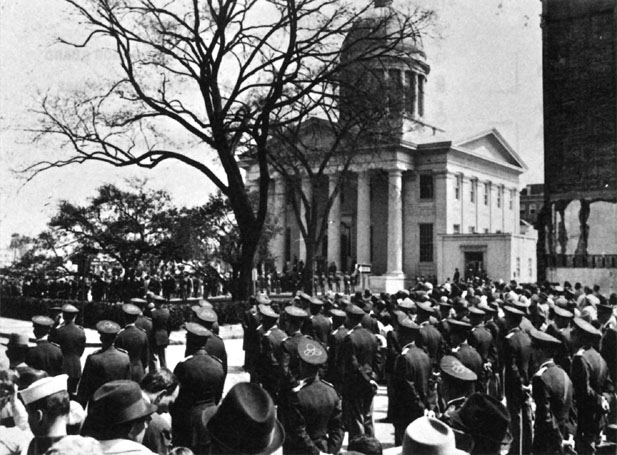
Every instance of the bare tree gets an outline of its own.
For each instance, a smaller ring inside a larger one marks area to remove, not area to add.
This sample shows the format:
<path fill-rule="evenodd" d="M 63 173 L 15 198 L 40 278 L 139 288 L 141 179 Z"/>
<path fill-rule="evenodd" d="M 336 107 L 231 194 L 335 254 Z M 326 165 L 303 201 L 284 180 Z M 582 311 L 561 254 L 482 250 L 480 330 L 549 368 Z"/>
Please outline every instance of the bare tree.
<path fill-rule="evenodd" d="M 78 92 L 45 96 L 39 110 L 43 120 L 35 130 L 38 139 L 59 138 L 68 155 L 60 157 L 55 150 L 49 159 L 35 163 L 26 169 L 33 176 L 48 169 L 92 161 L 119 167 L 134 166 L 150 169 L 168 160 L 179 161 L 197 170 L 214 183 L 229 200 L 239 229 L 240 256 L 233 266 L 239 273 L 239 285 L 234 296 L 244 298 L 249 291 L 254 257 L 266 217 L 269 180 L 268 142 L 274 127 L 295 122 L 317 108 L 310 95 L 321 90 L 325 81 L 333 80 L 342 63 L 340 58 L 341 44 L 351 26 L 371 5 L 369 1 L 311 0 L 67 0 L 87 36 L 79 42 L 61 41 L 75 47 L 109 46 L 117 58 L 119 76 L 96 91 L 91 85 Z M 239 164 L 240 155 L 250 149 L 259 169 L 258 203 L 252 204 Z M 360 60 L 371 56 L 359 54 L 355 58 Z"/>

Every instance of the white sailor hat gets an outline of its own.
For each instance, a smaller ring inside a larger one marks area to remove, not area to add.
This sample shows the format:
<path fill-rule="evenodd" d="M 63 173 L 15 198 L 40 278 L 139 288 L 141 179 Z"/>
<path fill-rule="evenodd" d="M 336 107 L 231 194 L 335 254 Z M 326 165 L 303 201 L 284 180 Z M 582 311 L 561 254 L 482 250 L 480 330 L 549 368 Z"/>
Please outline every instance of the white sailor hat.
<path fill-rule="evenodd" d="M 56 376 L 44 378 L 36 381 L 27 388 L 23 390 L 19 391 L 19 393 L 25 405 L 35 402 L 41 399 L 61 391 L 67 391 L 67 383 L 68 375 L 64 374 Z"/>

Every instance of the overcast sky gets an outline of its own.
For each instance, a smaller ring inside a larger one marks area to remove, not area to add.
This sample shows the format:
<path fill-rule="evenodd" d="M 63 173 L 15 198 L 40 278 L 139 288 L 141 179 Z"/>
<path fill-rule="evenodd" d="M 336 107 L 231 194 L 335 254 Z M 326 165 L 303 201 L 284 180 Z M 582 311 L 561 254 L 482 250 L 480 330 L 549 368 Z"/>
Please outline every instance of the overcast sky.
<path fill-rule="evenodd" d="M 30 111 L 45 93 L 79 86 L 85 75 L 90 77 L 105 76 L 109 54 L 94 51 L 78 52 L 54 43 L 57 36 L 71 37 L 80 32 L 77 24 L 69 16 L 63 0 L 0 0 L 0 248 L 6 247 L 13 232 L 28 235 L 38 235 L 54 212 L 60 199 L 83 202 L 103 183 L 120 183 L 127 177 L 148 177 L 151 187 L 168 189 L 177 205 L 192 205 L 204 203 L 212 187 L 200 173 L 180 164 L 167 164 L 153 171 L 128 169 L 121 170 L 97 164 L 87 164 L 48 171 L 26 184 L 12 171 L 54 150 L 43 144 L 33 144 L 23 130 L 33 120 Z M 427 121 L 448 130 L 456 140 L 493 127 L 500 131 L 528 165 L 529 171 L 521 177 L 521 185 L 543 181 L 541 34 L 540 24 L 541 2 L 537 0 L 421 0 L 437 9 L 439 38 L 425 38 L 425 48 L 431 69 L 426 90 Z"/>

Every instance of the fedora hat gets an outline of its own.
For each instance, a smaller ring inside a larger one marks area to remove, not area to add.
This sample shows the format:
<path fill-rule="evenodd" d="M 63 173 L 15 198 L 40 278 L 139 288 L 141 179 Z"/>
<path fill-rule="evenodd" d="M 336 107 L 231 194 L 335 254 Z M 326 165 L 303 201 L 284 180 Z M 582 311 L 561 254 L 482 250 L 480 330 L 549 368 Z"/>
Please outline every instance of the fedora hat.
<path fill-rule="evenodd" d="M 454 429 L 460 430 L 468 434 L 474 438 L 480 438 L 506 446 L 512 441 L 512 437 L 508 430 L 511 418 L 507 408 L 498 400 L 487 395 L 476 392 L 470 395 L 461 407 L 451 414 L 451 422 Z"/>
<path fill-rule="evenodd" d="M 120 424 L 136 420 L 150 415 L 156 411 L 157 407 L 149 403 L 143 398 L 141 388 L 136 382 L 129 380 L 115 380 L 107 383 L 98 388 L 94 394 L 88 408 L 88 413 L 83 427 L 89 430 L 100 430 L 106 427 Z"/>
<path fill-rule="evenodd" d="M 231 388 L 218 407 L 208 408 L 202 415 L 202 422 L 217 448 L 225 453 L 240 453 L 250 455 L 267 455 L 272 453 L 282 446 L 285 437 L 285 433 L 282 425 L 276 418 L 275 404 L 269 394 L 260 386 L 253 383 L 241 382 Z"/>
<path fill-rule="evenodd" d="M 418 454 L 427 455 L 458 455 L 467 454 L 467 452 L 457 449 L 455 443 L 455 436 L 453 431 L 449 426 L 437 419 L 428 417 L 420 417 L 412 422 L 406 429 L 403 439 L 402 448 L 402 455 L 414 455 Z"/>

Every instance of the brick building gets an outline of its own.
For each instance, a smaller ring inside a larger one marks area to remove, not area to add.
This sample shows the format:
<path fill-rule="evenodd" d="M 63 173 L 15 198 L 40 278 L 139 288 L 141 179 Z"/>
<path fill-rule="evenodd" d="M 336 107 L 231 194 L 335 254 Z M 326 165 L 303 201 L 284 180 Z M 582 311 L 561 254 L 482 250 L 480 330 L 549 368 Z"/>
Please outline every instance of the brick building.
<path fill-rule="evenodd" d="M 467 272 L 486 271 L 491 278 L 529 282 L 536 280 L 536 233 L 533 229 L 527 234 L 521 234 L 519 215 L 519 177 L 527 169 L 520 157 L 496 129 L 481 132 L 462 139 L 453 138 L 425 119 L 425 90 L 430 70 L 420 39 L 402 43 L 396 50 L 397 55 L 382 55 L 378 61 L 346 69 L 344 87 L 389 87 L 383 98 L 389 107 L 390 121 L 398 126 L 383 146 L 364 150 L 364 146 L 357 150 L 341 191 L 335 199 L 328 214 L 328 236 L 318 248 L 329 264 L 334 261 L 339 270 L 349 270 L 354 263 L 371 265 L 367 284 L 375 291 L 396 291 L 411 283 L 418 276 L 436 276 L 440 282 L 452 277 L 457 267 L 463 278 Z M 290 202 L 289 192 L 284 179 L 274 174 L 270 205 L 281 227 L 281 234 L 272 240 L 271 248 L 277 259 L 277 270 L 296 259 L 304 260 L 304 242 Z M 374 46 L 376 24 L 389 30 L 400 23 L 389 1 L 379 0 L 368 14 L 353 27 L 347 39 L 362 43 L 362 33 L 372 29 L 370 40 Z M 342 88 L 340 102 L 341 116 L 351 115 L 350 110 L 364 110 L 365 96 L 357 96 L 358 90 Z M 338 169 L 334 166 L 316 187 L 312 182 L 312 198 L 321 201 L 332 195 Z M 323 141 L 330 135 L 328 122 L 312 119 L 311 135 L 298 139 L 303 145 L 312 140 Z M 259 175 L 254 167 L 247 165 L 247 178 L 249 182 Z M 351 45 L 348 52 L 358 49 Z"/>
<path fill-rule="evenodd" d="M 543 0 L 543 69 L 544 91 L 545 208 L 542 213 L 542 225 L 539 261 L 542 266 L 542 274 L 552 281 L 576 281 L 599 284 L 605 290 L 617 288 L 617 0 Z"/>

